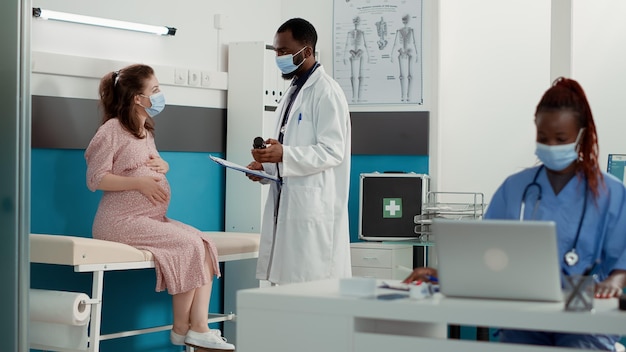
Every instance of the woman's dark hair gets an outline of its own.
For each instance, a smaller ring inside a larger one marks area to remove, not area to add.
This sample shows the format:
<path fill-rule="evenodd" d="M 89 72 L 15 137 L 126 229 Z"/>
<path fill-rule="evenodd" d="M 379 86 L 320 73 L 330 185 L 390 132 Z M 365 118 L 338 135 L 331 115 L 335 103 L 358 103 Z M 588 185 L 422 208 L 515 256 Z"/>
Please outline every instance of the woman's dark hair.
<path fill-rule="evenodd" d="M 577 164 L 577 170 L 585 175 L 589 186 L 595 198 L 599 196 L 599 187 L 603 182 L 603 178 L 598 161 L 599 150 L 597 132 L 589 103 L 581 86 L 577 81 L 563 77 L 559 77 L 554 81 L 552 86 L 544 94 L 537 106 L 535 116 L 541 112 L 568 110 L 573 112 L 578 121 L 579 128 L 584 128 L 578 152 L 579 160 Z"/>
<path fill-rule="evenodd" d="M 102 124 L 113 118 L 117 118 L 125 129 L 138 138 L 146 138 L 143 129 L 154 134 L 154 122 L 151 117 L 147 116 L 144 126 L 140 126 L 136 115 L 134 98 L 144 91 L 146 82 L 154 75 L 154 71 L 150 66 L 139 64 L 134 64 L 117 71 L 111 72 L 107 74 L 101 79 L 99 87 L 100 104 L 104 111 L 102 120 Z"/>
<path fill-rule="evenodd" d="M 292 18 L 284 23 L 278 28 L 277 33 L 282 33 L 287 31 L 291 32 L 294 39 L 295 40 L 306 45 L 310 46 L 315 53 L 315 49 L 317 40 L 317 34 L 315 29 L 313 25 L 309 22 L 301 18 Z"/>

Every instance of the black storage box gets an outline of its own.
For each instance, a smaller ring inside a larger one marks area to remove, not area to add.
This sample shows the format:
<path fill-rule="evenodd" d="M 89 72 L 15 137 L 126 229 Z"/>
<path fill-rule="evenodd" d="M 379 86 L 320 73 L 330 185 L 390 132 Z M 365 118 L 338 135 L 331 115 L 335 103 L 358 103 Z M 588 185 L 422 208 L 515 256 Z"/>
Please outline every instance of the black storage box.
<path fill-rule="evenodd" d="M 430 179 L 428 175 L 412 173 L 362 173 L 360 177 L 359 220 L 359 228 L 358 233 L 359 239 L 374 241 L 392 241 L 418 239 L 421 231 L 421 225 L 415 225 L 415 217 L 422 214 L 422 208 L 430 188 Z"/>

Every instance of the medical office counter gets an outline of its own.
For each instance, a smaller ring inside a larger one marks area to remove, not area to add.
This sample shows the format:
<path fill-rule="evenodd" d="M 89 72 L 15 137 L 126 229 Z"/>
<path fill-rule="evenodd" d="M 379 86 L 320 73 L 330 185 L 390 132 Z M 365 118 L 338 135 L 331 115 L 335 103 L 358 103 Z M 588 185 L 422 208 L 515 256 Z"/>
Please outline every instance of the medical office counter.
<path fill-rule="evenodd" d="M 462 351 L 466 352 L 503 351 L 565 351 L 570 349 L 524 345 L 505 345 L 501 343 L 468 340 L 446 339 L 448 324 L 584 333 L 600 333 L 626 335 L 626 312 L 619 312 L 617 299 L 596 300 L 594 312 L 564 312 L 562 303 L 557 303 L 448 298 L 438 294 L 434 297 L 421 300 L 406 298 L 389 300 L 340 296 L 338 279 L 313 282 L 242 290 L 237 293 L 238 314 L 237 319 L 238 352 L 267 351 L 277 352 L 296 351 L 379 352 L 392 348 L 397 351 Z M 384 289 L 378 289 L 378 294 L 400 292 Z"/>

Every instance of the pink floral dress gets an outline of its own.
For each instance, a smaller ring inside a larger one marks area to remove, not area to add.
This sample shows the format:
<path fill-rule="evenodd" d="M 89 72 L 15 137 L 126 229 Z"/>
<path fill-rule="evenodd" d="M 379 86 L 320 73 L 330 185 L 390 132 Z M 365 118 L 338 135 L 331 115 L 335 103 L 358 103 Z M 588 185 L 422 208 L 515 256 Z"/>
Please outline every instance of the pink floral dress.
<path fill-rule="evenodd" d="M 92 232 L 93 238 L 124 243 L 152 253 L 155 261 L 157 279 L 156 291 L 168 290 L 168 294 L 179 294 L 206 285 L 211 281 L 210 273 L 206 265 L 206 247 L 212 258 L 214 274 L 220 276 L 217 252 L 213 241 L 204 233 L 193 227 L 166 217 L 169 201 L 155 205 L 139 191 L 104 191 L 94 220 Z M 123 128 L 118 119 L 109 120 L 99 128 L 85 152 L 87 164 L 87 187 L 94 192 L 105 174 L 134 177 L 141 176 L 151 176 L 160 178 L 159 185 L 170 195 L 170 187 L 165 175 L 152 170 L 146 165 L 151 155 L 158 156 L 153 136 L 149 133 L 147 138 L 139 139 Z"/>

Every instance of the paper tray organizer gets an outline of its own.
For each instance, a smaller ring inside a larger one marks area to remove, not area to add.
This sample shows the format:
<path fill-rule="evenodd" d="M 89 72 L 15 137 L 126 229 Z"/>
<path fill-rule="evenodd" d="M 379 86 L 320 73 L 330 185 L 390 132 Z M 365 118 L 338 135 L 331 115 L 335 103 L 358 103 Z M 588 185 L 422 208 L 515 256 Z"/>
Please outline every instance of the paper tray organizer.
<path fill-rule="evenodd" d="M 420 235 L 420 240 L 425 241 L 432 241 L 431 225 L 434 218 L 443 218 L 456 220 L 479 219 L 483 216 L 486 205 L 484 201 L 484 194 L 476 192 L 428 192 L 425 202 L 422 207 L 422 214 L 415 215 L 414 220 L 416 233 Z"/>

